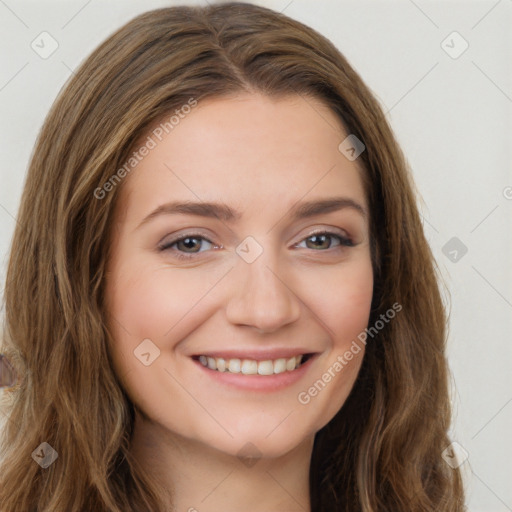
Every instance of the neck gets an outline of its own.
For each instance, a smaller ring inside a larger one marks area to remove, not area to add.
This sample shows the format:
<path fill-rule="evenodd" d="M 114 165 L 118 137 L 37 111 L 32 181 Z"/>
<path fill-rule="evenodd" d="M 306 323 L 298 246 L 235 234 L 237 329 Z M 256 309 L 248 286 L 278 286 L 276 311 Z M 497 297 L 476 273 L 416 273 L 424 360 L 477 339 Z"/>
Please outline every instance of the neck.
<path fill-rule="evenodd" d="M 178 435 L 153 422 L 143 419 L 137 415 L 132 444 L 132 453 L 145 470 L 171 491 L 173 498 L 173 510 L 187 512 L 208 512 L 248 510 L 252 512 L 310 512 L 309 473 L 314 437 L 308 438 L 298 446 L 282 456 L 273 458 L 247 458 L 222 452 L 210 446 L 195 440 Z M 242 452 L 252 454 L 249 445 Z"/>

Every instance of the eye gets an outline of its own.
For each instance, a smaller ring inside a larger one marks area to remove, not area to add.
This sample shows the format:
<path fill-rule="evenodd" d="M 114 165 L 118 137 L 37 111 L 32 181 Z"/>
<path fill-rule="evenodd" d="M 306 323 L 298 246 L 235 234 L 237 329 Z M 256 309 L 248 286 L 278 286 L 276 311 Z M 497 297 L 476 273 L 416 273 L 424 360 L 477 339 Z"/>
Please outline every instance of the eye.
<path fill-rule="evenodd" d="M 352 240 L 342 235 L 334 233 L 327 231 L 319 231 L 311 234 L 296 246 L 299 247 L 301 243 L 305 242 L 307 248 L 319 249 L 324 250 L 332 248 L 332 240 L 337 239 L 339 244 L 335 244 L 336 247 L 343 246 L 351 247 L 355 245 Z M 312 241 L 308 245 L 308 240 Z"/>
<path fill-rule="evenodd" d="M 158 247 L 159 251 L 172 251 L 177 258 L 184 259 L 189 259 L 193 258 L 195 254 L 198 254 L 214 247 L 220 247 L 215 245 L 203 235 L 198 233 L 190 233 L 176 239 L 163 243 Z M 355 245 L 351 239 L 342 235 L 323 230 L 325 231 L 316 232 L 311 234 L 301 242 L 293 247 L 300 247 L 300 244 L 306 243 L 306 248 L 317 250 L 319 249 L 323 251 L 329 249 L 342 246 L 351 247 Z M 207 247 L 201 250 L 202 243 L 207 243 L 211 247 Z M 333 240 L 338 242 L 333 244 Z"/>
<path fill-rule="evenodd" d="M 174 240 L 166 242 L 159 246 L 159 251 L 167 251 L 172 249 L 176 246 L 175 252 L 177 257 L 185 259 L 193 257 L 193 255 L 205 251 L 201 251 L 201 243 L 205 242 L 213 247 L 213 243 L 200 234 L 193 234 L 191 233 Z"/>

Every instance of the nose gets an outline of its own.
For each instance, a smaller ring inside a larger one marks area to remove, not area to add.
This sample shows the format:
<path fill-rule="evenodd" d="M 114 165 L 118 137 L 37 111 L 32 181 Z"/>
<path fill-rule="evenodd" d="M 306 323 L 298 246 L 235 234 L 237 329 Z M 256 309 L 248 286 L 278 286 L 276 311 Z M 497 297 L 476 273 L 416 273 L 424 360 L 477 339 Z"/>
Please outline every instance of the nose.
<path fill-rule="evenodd" d="M 293 283 L 283 275 L 276 271 L 276 265 L 262 255 L 256 261 L 249 263 L 240 260 L 231 277 L 233 286 L 230 288 L 233 290 L 227 304 L 226 313 L 229 322 L 235 325 L 250 326 L 263 333 L 273 332 L 284 326 L 293 323 L 299 318 L 301 302 L 293 290 Z"/>

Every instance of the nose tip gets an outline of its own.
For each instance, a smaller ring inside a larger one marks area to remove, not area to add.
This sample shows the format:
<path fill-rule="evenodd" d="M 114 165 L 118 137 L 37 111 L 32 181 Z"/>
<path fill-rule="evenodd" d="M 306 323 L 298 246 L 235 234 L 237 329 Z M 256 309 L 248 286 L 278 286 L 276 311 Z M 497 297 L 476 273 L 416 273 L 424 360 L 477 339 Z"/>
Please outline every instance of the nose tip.
<path fill-rule="evenodd" d="M 227 316 L 229 321 L 234 324 L 253 327 L 258 333 L 265 334 L 276 330 L 297 320 L 300 314 L 300 302 L 293 291 L 291 284 L 287 282 L 266 264 L 253 264 L 245 266 L 243 275 L 237 274 L 237 277 L 242 279 L 235 286 L 235 292 L 229 301 L 227 308 Z"/>

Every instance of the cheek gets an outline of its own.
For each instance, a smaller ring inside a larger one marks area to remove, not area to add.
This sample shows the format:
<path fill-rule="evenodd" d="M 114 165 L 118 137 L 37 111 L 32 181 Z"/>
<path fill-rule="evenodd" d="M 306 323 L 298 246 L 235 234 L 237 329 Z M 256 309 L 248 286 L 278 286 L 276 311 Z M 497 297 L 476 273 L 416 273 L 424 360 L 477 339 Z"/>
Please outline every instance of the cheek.
<path fill-rule="evenodd" d="M 111 290 L 110 311 L 120 325 L 131 334 L 134 342 L 140 338 L 153 336 L 157 339 L 162 339 L 189 314 L 194 307 L 207 293 L 215 281 L 215 272 L 207 276 L 203 273 L 195 272 L 191 269 L 173 270 L 167 270 L 163 268 L 152 267 L 146 264 L 123 269 L 118 273 Z M 126 332 L 121 332 L 126 339 Z"/>
<path fill-rule="evenodd" d="M 133 402 L 143 410 L 147 409 L 148 403 L 152 403 L 152 417 L 164 416 L 161 406 L 166 403 L 166 396 L 161 394 L 162 390 L 168 391 L 172 381 L 164 370 L 170 366 L 173 355 L 172 348 L 187 335 L 186 329 L 194 312 L 194 307 L 209 288 L 207 280 L 196 279 L 193 272 L 172 272 L 164 268 L 147 263 L 141 264 L 127 259 L 112 275 L 107 287 L 108 305 L 112 335 L 111 353 L 116 374 Z M 136 355 L 150 352 L 151 363 L 147 367 Z M 174 391 L 179 394 L 179 388 Z"/>
<path fill-rule="evenodd" d="M 303 281 L 304 291 L 304 297 L 308 297 L 308 306 L 322 322 L 330 336 L 333 350 L 345 350 L 345 346 L 351 342 L 362 331 L 366 328 L 369 318 L 373 293 L 373 273 L 369 257 L 345 266 L 341 265 L 335 270 L 331 269 L 325 269 L 325 279 L 318 273 Z"/>
<path fill-rule="evenodd" d="M 222 269 L 207 274 L 190 269 L 172 270 L 159 265 L 155 266 L 147 262 L 127 261 L 110 276 L 107 287 L 108 307 L 113 338 L 112 355 L 119 374 L 140 373 L 143 369 L 133 352 L 147 338 L 162 350 L 154 366 L 161 366 L 172 354 L 172 349 L 187 336 L 198 320 L 198 315 L 208 316 L 208 293 L 222 276 Z"/>
<path fill-rule="evenodd" d="M 311 376 L 307 386 L 298 397 L 299 401 L 315 419 L 315 430 L 318 430 L 330 421 L 344 404 L 354 384 L 361 366 L 365 351 L 365 345 L 358 338 L 368 325 L 373 294 L 373 275 L 370 258 L 363 260 L 359 260 L 356 264 L 339 267 L 336 272 L 329 272 L 324 286 L 313 286 L 313 282 L 305 283 L 313 292 L 309 293 L 310 304 L 308 304 L 328 333 L 330 346 L 322 357 L 315 374 Z"/>

